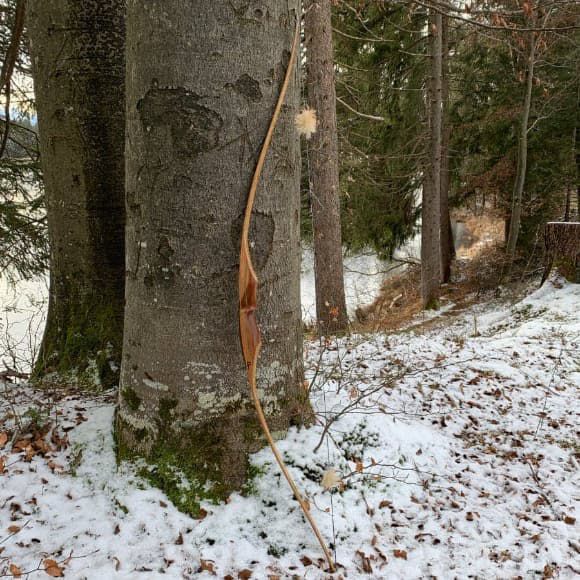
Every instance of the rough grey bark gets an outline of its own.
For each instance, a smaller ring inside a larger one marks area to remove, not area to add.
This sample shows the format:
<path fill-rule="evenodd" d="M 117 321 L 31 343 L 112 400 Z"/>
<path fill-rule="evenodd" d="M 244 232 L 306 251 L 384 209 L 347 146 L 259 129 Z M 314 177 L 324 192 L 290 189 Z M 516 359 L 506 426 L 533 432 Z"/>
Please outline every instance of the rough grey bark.
<path fill-rule="evenodd" d="M 338 149 L 335 83 L 330 0 L 307 0 L 305 4 L 304 30 L 306 43 L 308 104 L 317 112 L 318 126 L 308 145 L 310 190 L 314 245 L 316 306 L 319 329 L 322 333 L 344 330 L 348 324 L 344 284 L 340 211 Z"/>
<path fill-rule="evenodd" d="M 441 263 L 441 279 L 443 283 L 449 282 L 451 275 L 451 265 L 455 252 L 449 205 L 449 186 L 450 182 L 449 167 L 449 148 L 451 129 L 449 115 L 449 24 L 447 16 L 442 16 L 442 98 L 441 141 L 440 184 L 440 223 Z"/>
<path fill-rule="evenodd" d="M 576 125 L 574 129 L 574 140 L 573 149 L 575 162 L 576 174 L 576 217 L 577 221 L 580 221 L 580 131 L 578 125 L 580 122 L 580 88 L 579 90 L 579 98 L 576 111 Z"/>
<path fill-rule="evenodd" d="M 129 0 L 127 19 L 127 282 L 124 347 L 117 435 L 121 457 L 137 454 L 147 457 L 165 473 L 178 467 L 194 483 L 187 505 L 183 505 L 181 491 L 176 501 L 186 509 L 194 512 L 201 497 L 222 497 L 245 482 L 248 452 L 258 449 L 263 443 L 250 399 L 239 340 L 237 281 L 242 220 L 251 179 L 286 70 L 299 11 L 299 1 L 268 0 L 257 4 L 239 6 L 227 0 L 188 2 L 181 0 Z M 307 406 L 302 384 L 302 340 L 300 311 L 299 144 L 294 122 L 298 101 L 298 75 L 294 74 L 257 193 L 251 233 L 253 260 L 260 283 L 258 317 L 264 343 L 258 367 L 258 390 L 273 431 L 280 432 L 301 421 Z M 157 481 L 170 493 L 172 484 L 165 477 Z"/>
<path fill-rule="evenodd" d="M 29 0 L 28 26 L 40 136 L 40 145 L 46 197 L 50 246 L 50 292 L 47 324 L 35 371 L 37 380 L 60 384 L 73 382 L 90 388 L 117 385 L 121 351 L 124 292 L 124 20 L 125 0 Z"/>
<path fill-rule="evenodd" d="M 564 216 L 563 221 L 566 222 L 571 221 L 571 206 L 572 190 L 570 186 L 568 186 L 566 190 L 565 201 Z"/>
<path fill-rule="evenodd" d="M 424 308 L 434 308 L 437 303 L 441 279 L 441 250 L 440 233 L 441 211 L 441 132 L 442 110 L 442 19 L 441 14 L 432 10 L 429 17 L 430 77 L 428 84 L 428 111 L 429 141 L 428 166 L 426 178 L 427 187 L 423 187 L 422 212 L 421 263 L 421 279 L 422 301 Z"/>
<path fill-rule="evenodd" d="M 516 176 L 512 198 L 511 212 L 509 222 L 509 231 L 507 245 L 507 253 L 513 259 L 515 256 L 521 221 L 522 205 L 522 199 L 527 169 L 528 139 L 528 125 L 531 106 L 534 71 L 535 64 L 536 34 L 533 32 L 529 32 L 529 49 L 527 61 L 527 71 L 524 100 L 521 113 L 518 149 L 518 156 Z"/>
<path fill-rule="evenodd" d="M 545 248 L 544 257 L 544 270 L 541 285 L 543 285 L 549 275 L 554 264 L 556 264 L 561 274 L 565 276 L 569 281 L 580 283 L 580 223 L 576 222 L 548 222 L 544 229 L 544 244 Z"/>

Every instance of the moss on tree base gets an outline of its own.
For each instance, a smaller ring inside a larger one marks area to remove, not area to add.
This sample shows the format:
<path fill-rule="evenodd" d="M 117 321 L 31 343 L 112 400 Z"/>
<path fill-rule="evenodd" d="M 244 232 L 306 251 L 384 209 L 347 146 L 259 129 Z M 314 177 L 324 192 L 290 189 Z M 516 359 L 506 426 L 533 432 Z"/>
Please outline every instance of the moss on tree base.
<path fill-rule="evenodd" d="M 117 301 L 107 300 L 102 297 L 91 297 L 80 300 L 71 297 L 66 303 L 58 306 L 49 305 L 49 315 L 40 351 L 33 370 L 32 381 L 39 386 L 63 387 L 70 386 L 92 391 L 109 389 L 117 385 L 119 380 L 120 357 L 122 342 L 122 307 L 120 313 Z"/>
<path fill-rule="evenodd" d="M 252 482 L 260 472 L 249 463 L 249 454 L 262 448 L 266 443 L 252 404 L 248 401 L 244 404 L 228 410 L 223 416 L 210 418 L 194 426 L 184 425 L 176 411 L 178 405 L 176 400 L 168 398 L 160 399 L 156 423 L 150 427 L 143 423 L 143 427 L 137 427 L 133 417 L 139 405 L 133 391 L 123 389 L 121 408 L 125 407 L 128 414 L 118 411 L 115 422 L 115 436 L 118 461 L 143 461 L 139 474 L 164 492 L 178 509 L 194 517 L 200 516 L 202 502 L 218 503 L 226 500 L 233 491 L 252 492 Z M 299 403 L 293 405 L 293 411 L 289 413 L 287 409 L 268 418 L 273 431 L 278 437 L 284 434 L 290 425 L 303 424 L 312 414 Z"/>
<path fill-rule="evenodd" d="M 116 423 L 117 461 L 142 459 L 145 463 L 138 473 L 164 492 L 177 508 L 195 518 L 199 515 L 202 502 L 207 501 L 218 503 L 225 500 L 232 492 L 242 487 L 245 482 L 249 467 L 246 453 L 243 461 L 244 471 L 240 476 L 239 470 L 240 460 L 239 454 L 246 451 L 244 444 L 248 434 L 252 429 L 244 429 L 240 432 L 235 432 L 240 445 L 235 445 L 235 441 L 224 433 L 224 429 L 216 428 L 216 423 L 212 422 L 195 427 L 182 427 L 177 434 L 171 427 L 170 416 L 175 405 L 172 400 L 164 400 L 160 414 L 163 418 L 157 422 L 161 429 L 153 431 L 146 428 L 136 430 L 118 413 Z M 235 465 L 235 473 L 230 472 Z M 134 450 L 138 441 L 137 451 Z"/>

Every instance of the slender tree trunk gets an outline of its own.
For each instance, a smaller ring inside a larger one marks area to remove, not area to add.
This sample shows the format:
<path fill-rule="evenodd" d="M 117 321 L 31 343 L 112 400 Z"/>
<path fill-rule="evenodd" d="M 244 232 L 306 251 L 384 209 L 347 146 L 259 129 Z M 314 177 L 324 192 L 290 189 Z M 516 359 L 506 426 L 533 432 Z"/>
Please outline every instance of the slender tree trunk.
<path fill-rule="evenodd" d="M 449 185 L 450 181 L 449 168 L 449 147 L 451 131 L 449 119 L 449 32 L 448 17 L 442 15 L 442 108 L 441 155 L 440 202 L 441 270 L 441 276 L 443 284 L 449 282 L 451 275 L 451 262 L 455 256 L 455 252 L 449 205 Z"/>
<path fill-rule="evenodd" d="M 509 232 L 507 246 L 508 255 L 513 259 L 515 256 L 521 221 L 522 205 L 522 199 L 525 182 L 527 167 L 528 141 L 528 125 L 531 106 L 533 81 L 535 61 L 536 37 L 534 32 L 529 32 L 530 40 L 528 57 L 527 62 L 527 72 L 525 93 L 520 122 L 520 129 L 516 178 L 513 192 L 511 212 L 509 223 Z"/>
<path fill-rule="evenodd" d="M 124 31 L 125 0 L 30 0 L 28 24 L 40 137 L 40 144 L 46 196 L 50 245 L 50 292 L 47 324 L 34 375 L 40 382 L 73 383 L 90 388 L 117 385 L 121 351 L 124 292 Z"/>
<path fill-rule="evenodd" d="M 573 148 L 575 161 L 576 173 L 576 220 L 580 222 L 580 131 L 578 125 L 580 121 L 580 98 L 577 103 L 576 116 L 576 125 L 574 129 L 574 141 Z M 580 95 L 580 89 L 579 91 L 579 97 Z"/>
<path fill-rule="evenodd" d="M 573 160 L 575 164 L 576 204 L 576 221 L 580 221 L 580 80 L 577 80 L 576 96 L 575 119 L 575 125 L 573 133 L 573 141 L 572 145 L 573 155 Z M 576 78 L 580 79 L 580 64 L 577 60 L 576 65 Z M 580 22 L 580 17 L 578 19 Z"/>
<path fill-rule="evenodd" d="M 450 178 L 450 154 L 449 150 L 451 134 L 450 116 L 449 111 L 450 106 L 449 83 L 449 18 L 442 15 L 442 119 L 441 188 L 441 214 L 442 282 L 449 282 L 451 274 L 451 264 L 456 255 L 450 213 L 449 200 Z"/>
<path fill-rule="evenodd" d="M 231 1 L 185 2 L 178 0 L 129 0 L 127 20 L 127 290 L 124 349 L 117 431 L 120 457 L 142 455 L 158 465 L 152 474 L 180 508 L 195 512 L 202 497 L 222 498 L 245 482 L 249 453 L 264 445 L 250 398 L 239 340 L 237 281 L 242 221 L 250 183 L 286 70 L 299 11 L 299 0 L 270 0 L 237 8 Z M 299 169 L 299 141 L 293 124 L 298 102 L 298 75 L 294 73 L 258 190 L 251 232 L 253 260 L 260 281 L 258 321 L 264 336 L 257 383 L 273 432 L 283 433 L 291 424 L 300 423 L 308 407 L 302 385 L 302 342 L 300 310 Z M 185 495 L 169 475 L 179 469 L 193 486 Z"/>
<path fill-rule="evenodd" d="M 442 110 L 442 19 L 441 14 L 432 11 L 429 18 L 429 37 L 431 70 L 428 85 L 429 133 L 429 167 L 427 179 L 428 187 L 423 189 L 422 219 L 421 260 L 422 271 L 421 275 L 423 308 L 436 308 L 441 280 L 441 249 L 440 234 L 441 212 L 441 132 Z"/>
<path fill-rule="evenodd" d="M 571 221 L 571 205 L 572 193 L 572 189 L 569 185 L 566 190 L 565 204 L 564 217 L 562 221 L 567 222 Z"/>
<path fill-rule="evenodd" d="M 315 262 L 316 305 L 319 328 L 322 333 L 344 330 L 348 323 L 344 286 L 340 213 L 338 147 L 336 112 L 336 101 L 330 0 L 308 0 L 305 4 L 305 32 L 307 52 L 307 85 L 309 106 L 317 111 L 318 127 L 309 147 L 310 188 Z"/>

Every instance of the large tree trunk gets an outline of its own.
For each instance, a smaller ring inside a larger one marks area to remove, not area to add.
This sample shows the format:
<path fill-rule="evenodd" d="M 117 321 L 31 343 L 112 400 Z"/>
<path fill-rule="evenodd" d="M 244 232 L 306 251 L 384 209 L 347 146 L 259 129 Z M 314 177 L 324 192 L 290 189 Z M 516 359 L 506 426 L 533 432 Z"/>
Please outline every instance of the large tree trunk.
<path fill-rule="evenodd" d="M 528 124 L 531 106 L 535 60 L 536 36 L 534 32 L 529 32 L 529 50 L 527 62 L 527 73 L 524 100 L 520 121 L 520 130 L 518 148 L 518 156 L 516 178 L 512 198 L 511 214 L 509 221 L 509 230 L 507 246 L 508 255 L 513 259 L 515 256 L 521 221 L 522 205 L 522 199 L 527 169 L 528 139 Z M 535 18 L 531 21 L 535 25 Z"/>
<path fill-rule="evenodd" d="M 143 455 L 158 466 L 154 474 L 158 482 L 181 508 L 195 512 L 202 497 L 222 498 L 242 485 L 246 477 L 248 453 L 264 445 L 247 388 L 245 368 L 239 342 L 237 280 L 242 220 L 250 182 L 286 70 L 299 11 L 299 0 L 270 0 L 238 8 L 227 0 L 185 3 L 179 0 L 129 0 L 127 20 L 127 283 L 124 350 L 117 429 L 120 456 Z M 258 367 L 258 388 L 273 431 L 280 433 L 301 420 L 308 407 L 302 385 L 302 341 L 300 311 L 299 144 L 294 122 L 298 101 L 298 75 L 294 73 L 257 194 L 251 233 L 253 260 L 260 281 L 258 321 L 262 329 L 263 347 Z M 178 468 L 194 485 L 185 497 L 176 482 L 167 475 Z"/>
<path fill-rule="evenodd" d="M 432 11 L 429 17 L 430 77 L 428 82 L 429 152 L 428 166 L 426 178 L 427 187 L 423 186 L 422 213 L 421 267 L 422 301 L 424 308 L 434 308 L 437 304 L 441 278 L 441 250 L 440 233 L 441 211 L 441 133 L 442 111 L 442 18 L 440 13 Z"/>
<path fill-rule="evenodd" d="M 307 54 L 307 85 L 309 106 L 317 112 L 318 126 L 309 146 L 310 192 L 314 243 L 316 306 L 319 329 L 322 333 L 330 333 L 346 329 L 348 322 L 344 285 L 340 212 L 338 146 L 336 114 L 336 101 L 330 0 L 307 0 L 305 7 L 305 19 L 304 23 Z"/>
<path fill-rule="evenodd" d="M 40 353 L 35 368 L 35 376 L 40 382 L 73 383 L 90 388 L 111 386 L 117 383 L 121 349 L 124 294 L 124 35 L 125 0 L 30 0 L 28 22 L 46 199 L 50 245 L 50 294 L 47 324 Z"/>
<path fill-rule="evenodd" d="M 449 165 L 449 148 L 451 129 L 449 118 L 449 27 L 447 16 L 442 16 L 442 93 L 441 148 L 440 183 L 440 208 L 441 278 L 443 283 L 449 282 L 451 275 L 451 265 L 455 252 L 449 206 L 449 186 L 450 182 Z"/>

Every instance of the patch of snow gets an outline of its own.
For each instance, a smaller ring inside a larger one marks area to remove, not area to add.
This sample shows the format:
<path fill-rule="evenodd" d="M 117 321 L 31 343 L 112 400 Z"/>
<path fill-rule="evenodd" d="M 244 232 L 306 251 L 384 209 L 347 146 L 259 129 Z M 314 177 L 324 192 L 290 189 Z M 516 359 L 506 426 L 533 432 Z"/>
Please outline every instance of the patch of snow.
<path fill-rule="evenodd" d="M 346 253 L 343 260 L 345 293 L 348 315 L 353 318 L 358 307 L 372 304 L 379 294 L 385 280 L 394 275 L 403 272 L 406 265 L 402 262 L 393 262 L 380 259 L 376 253 L 371 250 L 354 254 Z M 304 247 L 302 252 L 301 273 L 301 288 L 302 318 L 305 323 L 309 324 L 313 323 L 316 317 L 315 279 L 314 272 L 314 254 L 311 247 Z M 395 259 L 403 261 L 416 260 L 420 238 L 415 237 L 401 248 L 395 252 Z"/>
<path fill-rule="evenodd" d="M 45 324 L 46 308 L 48 301 L 48 279 L 40 278 L 29 281 L 19 281 L 16 285 L 12 285 L 7 278 L 0 278 L 0 363 L 20 372 L 29 372 L 36 352 L 40 345 Z"/>
<path fill-rule="evenodd" d="M 332 543 L 342 577 L 405 579 L 434 577 L 447 578 L 577 577 L 580 569 L 577 523 L 579 515 L 578 408 L 580 385 L 580 285 L 550 283 L 513 306 L 475 306 L 437 330 L 346 337 L 335 341 L 306 343 L 306 367 L 318 423 L 309 429 L 292 429 L 278 445 L 300 487 L 304 490 L 323 535 Z M 69 449 L 52 453 L 53 469 L 45 458 L 0 450 L 7 463 L 0 480 L 0 575 L 12 563 L 24 570 L 34 570 L 46 556 L 64 563 L 67 579 L 200 578 L 232 576 L 247 568 L 254 578 L 328 578 L 319 566 L 321 551 L 267 448 L 251 456 L 258 474 L 248 495 L 233 494 L 226 505 L 203 504 L 208 516 L 197 521 L 179 512 L 166 497 L 137 475 L 138 466 L 116 465 L 112 433 L 114 401 L 103 397 L 80 401 L 72 397 L 54 403 L 50 414 L 63 427 L 71 426 Z M 25 387 L 4 385 L 4 399 L 25 408 L 37 394 Z M 0 433 L 9 427 L 13 403 L 0 406 Z M 328 470 L 336 471 L 339 489 L 325 490 L 321 483 Z M 8 529 L 15 524 L 21 529 L 12 535 Z"/>

